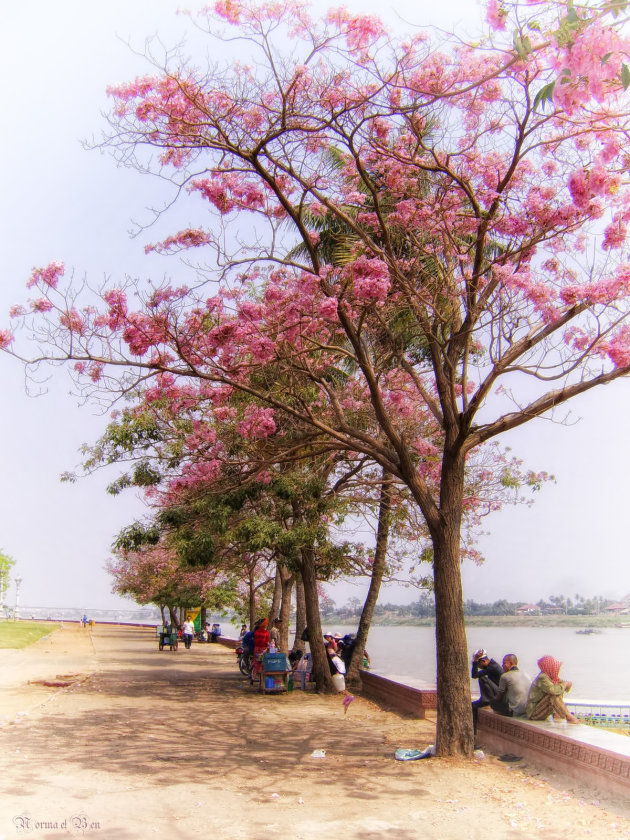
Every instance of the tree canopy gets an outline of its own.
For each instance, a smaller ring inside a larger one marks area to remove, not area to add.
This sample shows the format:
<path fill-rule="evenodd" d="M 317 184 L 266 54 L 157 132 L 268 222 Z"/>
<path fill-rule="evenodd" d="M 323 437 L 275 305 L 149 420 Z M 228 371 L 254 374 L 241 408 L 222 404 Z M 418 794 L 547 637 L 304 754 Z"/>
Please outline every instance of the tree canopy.
<path fill-rule="evenodd" d="M 314 449 L 333 460 L 361 454 L 402 485 L 426 523 L 432 546 L 438 667 L 438 753 L 471 755 L 473 744 L 460 565 L 462 523 L 466 511 L 481 505 L 466 476 L 500 434 L 557 410 L 570 399 L 630 373 L 630 330 L 627 324 L 630 276 L 625 247 L 630 204 L 626 148 L 629 43 L 624 33 L 626 3 L 488 2 L 488 34 L 473 46 L 454 39 L 437 43 L 422 29 L 397 40 L 376 17 L 336 9 L 316 18 L 302 2 L 254 3 L 220 0 L 194 20 L 214 43 L 228 39 L 249 58 L 200 65 L 175 50 L 151 74 L 111 89 L 113 107 L 104 144 L 123 163 L 171 177 L 178 199 L 204 220 L 146 247 L 165 253 L 185 251 L 204 255 L 196 281 L 188 285 L 119 283 L 83 298 L 59 261 L 34 271 L 29 283 L 39 296 L 13 311 L 41 350 L 21 351 L 10 330 L 0 333 L 0 346 L 36 365 L 46 361 L 71 362 L 78 386 L 93 394 L 141 393 L 144 402 L 167 400 L 175 414 L 192 406 L 211 422 L 195 427 L 185 446 L 204 449 L 205 457 L 181 475 L 183 485 L 219 480 L 226 458 L 225 437 L 216 437 L 216 424 L 227 426 L 245 442 L 270 442 L 276 461 Z M 343 241 L 343 256 L 320 244 L 332 232 Z M 269 478 L 262 463 L 256 477 Z"/>

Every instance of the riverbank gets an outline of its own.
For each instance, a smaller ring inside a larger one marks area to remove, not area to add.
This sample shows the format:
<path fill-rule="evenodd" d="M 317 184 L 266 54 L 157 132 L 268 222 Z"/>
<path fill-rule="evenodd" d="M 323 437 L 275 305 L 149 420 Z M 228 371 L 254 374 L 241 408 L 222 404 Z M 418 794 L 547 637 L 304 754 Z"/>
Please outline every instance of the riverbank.
<path fill-rule="evenodd" d="M 545 627 L 606 628 L 628 628 L 630 637 L 630 615 L 541 615 L 465 616 L 465 624 L 470 627 Z M 435 626 L 435 620 L 431 618 L 415 618 L 408 616 L 392 616 L 380 617 L 372 621 L 372 626 L 407 626 L 430 627 Z M 323 618 L 324 625 L 357 625 L 359 616 L 346 615 L 336 616 Z"/>
<path fill-rule="evenodd" d="M 478 762 L 434 759 L 402 763 L 393 760 L 396 748 L 422 748 L 433 742 L 435 719 L 408 720 L 358 697 L 345 715 L 340 696 L 324 697 L 299 691 L 280 695 L 260 695 L 236 672 L 234 652 L 219 645 L 194 644 L 191 650 L 158 652 L 154 630 L 99 626 L 92 632 L 68 625 L 24 651 L 7 651 L 5 675 L 12 699 L 0 711 L 0 767 L 6 783 L 0 805 L 0 836 L 15 837 L 19 820 L 31 822 L 29 837 L 51 840 L 82 830 L 84 838 L 142 840 L 151 837 L 219 837 L 223 840 L 319 840 L 323 837 L 343 837 L 347 840 L 384 840 L 393 836 L 437 840 L 481 839 L 491 825 L 494 838 L 553 838 L 569 835 L 575 840 L 598 837 L 630 839 L 630 801 L 604 797 L 559 775 L 522 763 L 515 767 L 490 755 Z"/>

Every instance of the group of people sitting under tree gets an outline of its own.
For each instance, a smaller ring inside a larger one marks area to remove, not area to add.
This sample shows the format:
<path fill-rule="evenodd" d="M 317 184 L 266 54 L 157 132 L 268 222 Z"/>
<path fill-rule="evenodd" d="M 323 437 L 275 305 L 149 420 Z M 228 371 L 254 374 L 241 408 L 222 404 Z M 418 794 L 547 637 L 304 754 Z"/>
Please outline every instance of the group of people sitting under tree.
<path fill-rule="evenodd" d="M 241 628 L 240 640 L 244 649 L 249 650 L 252 654 L 252 680 L 260 674 L 262 670 L 262 654 L 269 652 L 274 652 L 278 650 L 280 641 L 280 633 L 281 623 L 280 619 L 275 619 L 269 630 L 269 623 L 267 617 L 256 621 L 251 630 L 247 632 L 242 632 L 246 629 L 244 624 Z"/>
<path fill-rule="evenodd" d="M 328 633 L 324 635 L 324 641 L 328 655 L 331 673 L 340 673 L 345 674 L 349 667 L 356 644 L 356 639 L 354 634 L 347 634 L 343 637 L 338 633 Z M 364 650 L 362 668 L 369 669 L 370 663 L 368 652 Z M 344 669 L 342 671 L 335 662 L 335 657 L 341 661 Z"/>
<path fill-rule="evenodd" d="M 534 680 L 518 668 L 518 660 L 516 654 L 507 654 L 503 657 L 502 666 L 488 655 L 485 649 L 479 649 L 473 655 L 471 676 L 479 680 L 480 697 L 472 703 L 473 726 L 476 733 L 478 712 L 479 708 L 490 707 L 498 714 L 508 716 L 525 716 L 532 720 L 545 720 L 550 717 L 573 724 L 578 723 L 578 719 L 570 712 L 564 702 L 564 694 L 570 690 L 572 682 L 560 680 L 559 673 L 562 663 L 549 655 L 542 656 L 537 662 L 540 672 Z"/>
<path fill-rule="evenodd" d="M 268 619 L 258 619 L 251 630 L 247 631 L 246 625 L 242 625 L 239 636 L 244 649 L 251 651 L 253 664 L 252 673 L 252 680 L 262 671 L 262 653 L 278 651 L 280 644 L 280 635 L 281 623 L 280 619 L 275 619 L 269 627 Z M 347 634 L 343 637 L 338 633 L 334 634 L 328 633 L 324 635 L 324 642 L 328 656 L 328 660 L 331 674 L 346 675 L 356 644 L 355 634 Z M 310 659 L 310 655 L 299 647 L 289 653 L 288 657 L 291 667 L 295 669 L 301 666 L 310 666 L 305 660 Z M 369 656 L 365 650 L 362 667 L 366 669 L 370 667 Z M 308 631 L 306 628 L 301 637 L 304 642 L 308 642 Z"/>

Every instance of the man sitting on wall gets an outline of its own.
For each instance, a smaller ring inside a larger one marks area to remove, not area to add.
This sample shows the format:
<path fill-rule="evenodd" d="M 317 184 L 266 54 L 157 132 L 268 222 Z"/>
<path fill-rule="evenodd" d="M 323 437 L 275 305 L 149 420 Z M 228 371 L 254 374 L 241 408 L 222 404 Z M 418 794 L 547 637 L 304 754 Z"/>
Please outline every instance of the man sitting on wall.
<path fill-rule="evenodd" d="M 499 681 L 497 698 L 490 704 L 494 711 L 499 714 L 509 716 L 520 716 L 525 714 L 526 706 L 530 687 L 532 682 L 530 676 L 518 669 L 518 660 L 515 654 L 506 654 L 503 659 L 503 673 Z"/>

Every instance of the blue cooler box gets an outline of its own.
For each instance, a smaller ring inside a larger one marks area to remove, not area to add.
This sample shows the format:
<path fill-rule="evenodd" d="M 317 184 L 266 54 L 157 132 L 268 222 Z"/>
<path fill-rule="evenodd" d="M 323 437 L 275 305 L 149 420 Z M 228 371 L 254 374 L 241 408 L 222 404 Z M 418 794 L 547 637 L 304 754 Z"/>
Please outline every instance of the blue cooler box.
<path fill-rule="evenodd" d="M 288 665 L 286 653 L 267 653 L 263 655 L 263 671 L 267 672 L 270 671 L 284 671 L 288 670 Z"/>

